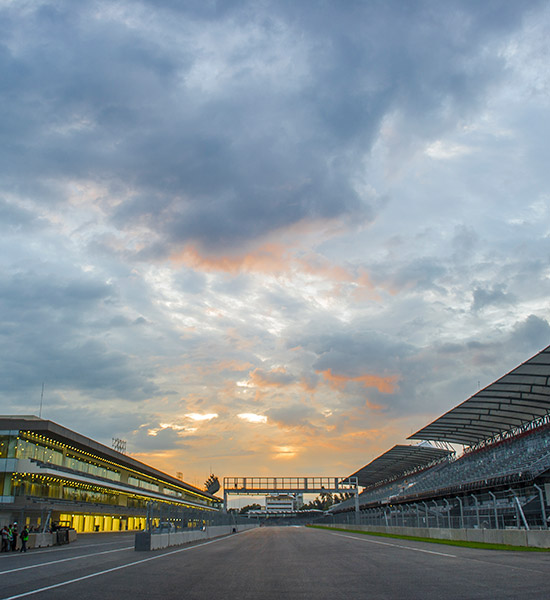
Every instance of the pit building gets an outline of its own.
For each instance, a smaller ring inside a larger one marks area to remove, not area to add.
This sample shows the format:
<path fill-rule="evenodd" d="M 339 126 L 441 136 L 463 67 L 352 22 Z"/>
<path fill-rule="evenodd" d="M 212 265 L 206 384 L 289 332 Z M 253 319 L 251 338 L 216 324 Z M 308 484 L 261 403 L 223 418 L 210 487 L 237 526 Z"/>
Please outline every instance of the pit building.
<path fill-rule="evenodd" d="M 15 521 L 39 529 L 52 522 L 65 524 L 80 532 L 136 530 L 145 528 L 148 507 L 153 503 L 163 506 L 204 511 L 220 511 L 221 500 L 217 497 L 51 421 L 32 416 L 0 416 L 0 527 Z"/>

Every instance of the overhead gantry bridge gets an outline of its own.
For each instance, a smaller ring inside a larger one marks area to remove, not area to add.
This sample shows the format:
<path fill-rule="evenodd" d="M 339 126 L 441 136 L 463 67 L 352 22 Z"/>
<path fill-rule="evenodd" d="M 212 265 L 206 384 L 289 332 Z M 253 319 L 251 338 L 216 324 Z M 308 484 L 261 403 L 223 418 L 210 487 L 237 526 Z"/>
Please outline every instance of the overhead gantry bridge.
<path fill-rule="evenodd" d="M 353 493 L 355 500 L 355 511 L 359 513 L 359 496 L 358 477 L 350 477 L 225 477 L 223 481 L 224 495 L 224 511 L 227 511 L 228 495 L 247 495 L 256 496 L 274 494 L 294 494 Z"/>

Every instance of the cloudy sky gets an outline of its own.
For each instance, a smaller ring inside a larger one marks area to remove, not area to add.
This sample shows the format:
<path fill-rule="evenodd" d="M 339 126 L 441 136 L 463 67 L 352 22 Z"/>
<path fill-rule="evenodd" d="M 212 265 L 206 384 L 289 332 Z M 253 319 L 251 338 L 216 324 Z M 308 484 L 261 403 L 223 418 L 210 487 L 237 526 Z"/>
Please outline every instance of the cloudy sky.
<path fill-rule="evenodd" d="M 550 10 L 547 2 L 496 0 L 428 1 L 144 0 L 140 1 L 0 0 L 0 414 L 38 414 L 44 382 L 43 416 L 110 445 L 112 437 L 124 438 L 132 455 L 200 486 L 208 475 L 347 475 L 550 344 Z"/>

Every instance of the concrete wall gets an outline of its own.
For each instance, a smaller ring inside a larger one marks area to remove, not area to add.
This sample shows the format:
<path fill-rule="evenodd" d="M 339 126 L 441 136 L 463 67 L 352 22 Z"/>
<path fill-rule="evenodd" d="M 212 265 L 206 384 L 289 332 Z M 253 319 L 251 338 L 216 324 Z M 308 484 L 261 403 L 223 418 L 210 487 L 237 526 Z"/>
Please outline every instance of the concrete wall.
<path fill-rule="evenodd" d="M 57 545 L 57 533 L 29 533 L 29 539 L 27 543 L 27 548 L 36 548 L 47 547 Z M 75 530 L 68 530 L 68 543 L 76 541 L 77 537 L 77 534 Z M 17 548 L 21 548 L 21 541 L 18 535 Z"/>
<path fill-rule="evenodd" d="M 36 548 L 54 546 L 57 542 L 57 538 L 55 533 L 29 533 L 29 539 L 27 545 L 28 548 Z M 20 548 L 20 541 L 18 538 L 18 545 Z"/>
<path fill-rule="evenodd" d="M 366 531 L 371 532 L 390 533 L 396 535 L 411 536 L 459 541 L 480 542 L 516 546 L 546 548 L 550 548 L 550 530 L 537 530 L 507 529 L 503 530 L 483 529 L 453 529 L 431 528 L 375 526 L 344 524 L 326 524 L 322 526 L 336 529 Z"/>
<path fill-rule="evenodd" d="M 208 527 L 204 530 L 198 529 L 192 529 L 188 531 L 175 532 L 171 533 L 156 533 L 140 532 L 136 533 L 135 542 L 135 550 L 155 550 L 173 546 L 183 545 L 187 543 L 218 537 L 244 531 L 249 529 L 256 528 L 257 524 L 225 525 Z"/>

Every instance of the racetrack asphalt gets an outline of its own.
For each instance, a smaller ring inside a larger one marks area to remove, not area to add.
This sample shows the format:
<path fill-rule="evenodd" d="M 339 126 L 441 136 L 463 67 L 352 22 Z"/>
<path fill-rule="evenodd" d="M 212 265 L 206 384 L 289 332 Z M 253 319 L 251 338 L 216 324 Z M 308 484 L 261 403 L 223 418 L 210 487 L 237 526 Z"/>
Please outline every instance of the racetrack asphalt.
<path fill-rule="evenodd" d="M 338 599 L 343 598 L 412 600 L 449 599 L 496 599 L 549 598 L 550 553 L 509 552 L 445 546 L 407 540 L 375 538 L 359 534 L 294 527 L 264 527 L 198 544 L 170 548 L 162 551 L 140 552 L 133 551 L 133 535 L 125 533 L 80 536 L 72 545 L 19 553 L 0 555 L 0 600 L 31 598 L 38 600 L 115 600 L 136 599 L 169 600 L 223 600 Z"/>

